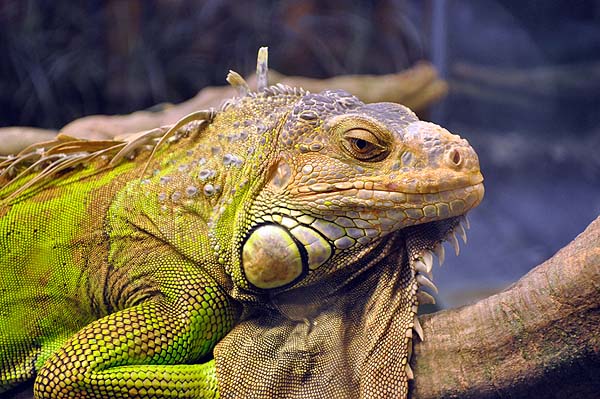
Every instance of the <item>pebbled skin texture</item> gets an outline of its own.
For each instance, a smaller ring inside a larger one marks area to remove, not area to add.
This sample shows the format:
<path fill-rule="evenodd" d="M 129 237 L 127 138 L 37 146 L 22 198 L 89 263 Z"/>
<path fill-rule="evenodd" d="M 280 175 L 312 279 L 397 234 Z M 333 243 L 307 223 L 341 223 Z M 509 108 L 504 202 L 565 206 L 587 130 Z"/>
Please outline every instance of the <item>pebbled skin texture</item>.
<path fill-rule="evenodd" d="M 128 143 L 87 142 L 65 138 L 1 163 L 0 188 L 0 394 L 32 378 L 36 398 L 204 398 L 221 397 L 406 397 L 412 328 L 417 305 L 417 285 L 411 260 L 444 239 L 458 223 L 456 218 L 478 205 L 484 194 L 477 156 L 466 141 L 433 124 L 419 121 L 408 108 L 393 103 L 364 104 L 344 91 L 327 91 L 317 94 L 278 85 L 228 101 L 220 111 L 183 126 L 152 153 L 133 139 Z M 156 145 L 151 133 L 143 144 Z"/>

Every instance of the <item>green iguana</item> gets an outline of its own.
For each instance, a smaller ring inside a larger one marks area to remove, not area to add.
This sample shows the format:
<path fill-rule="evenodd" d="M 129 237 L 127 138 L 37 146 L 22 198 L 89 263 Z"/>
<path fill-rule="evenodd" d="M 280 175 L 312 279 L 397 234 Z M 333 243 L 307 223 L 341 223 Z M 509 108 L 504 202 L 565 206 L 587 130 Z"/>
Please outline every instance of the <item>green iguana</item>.
<path fill-rule="evenodd" d="M 57 140 L 36 145 L 0 163 L 0 394 L 34 378 L 35 398 L 207 398 L 232 397 L 406 397 L 412 332 L 422 333 L 416 315 L 418 301 L 428 299 L 419 286 L 435 288 L 429 279 L 434 252 L 443 260 L 442 241 L 463 232 L 464 214 L 480 203 L 484 191 L 477 156 L 467 142 L 434 124 L 420 121 L 407 107 L 391 103 L 365 104 L 346 92 L 331 90 L 316 94 L 281 85 L 267 87 L 266 49 L 260 49 L 258 64 L 258 90 L 253 92 L 239 75 L 231 71 L 227 80 L 239 90 L 239 97 L 227 101 L 218 111 L 200 111 L 186 117 L 172 127 L 157 129 L 120 141 L 86 141 L 60 136 Z"/>

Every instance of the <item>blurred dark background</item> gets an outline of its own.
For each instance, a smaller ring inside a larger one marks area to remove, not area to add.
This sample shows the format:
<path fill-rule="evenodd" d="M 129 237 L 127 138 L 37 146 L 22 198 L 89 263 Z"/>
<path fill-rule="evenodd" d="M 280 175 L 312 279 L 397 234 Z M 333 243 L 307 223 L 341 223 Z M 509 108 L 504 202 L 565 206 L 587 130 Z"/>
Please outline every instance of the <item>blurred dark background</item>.
<path fill-rule="evenodd" d="M 472 231 L 459 259 L 449 254 L 446 265 L 436 273 L 442 306 L 456 306 L 505 287 L 561 248 L 600 213 L 600 0 L 549 1 L 545 0 L 438 0 L 324 1 L 146 0 L 68 1 L 0 0 L 0 126 L 24 125 L 56 129 L 81 116 L 93 114 L 124 114 L 165 102 L 177 103 L 190 98 L 207 85 L 222 85 L 229 68 L 248 75 L 254 68 L 257 48 L 268 44 L 270 66 L 285 74 L 322 78 L 336 75 L 360 73 L 381 74 L 402 70 L 422 59 L 431 60 L 450 85 L 450 94 L 425 116 L 468 139 L 478 152 L 486 179 L 486 197 L 481 207 L 471 213 Z"/>

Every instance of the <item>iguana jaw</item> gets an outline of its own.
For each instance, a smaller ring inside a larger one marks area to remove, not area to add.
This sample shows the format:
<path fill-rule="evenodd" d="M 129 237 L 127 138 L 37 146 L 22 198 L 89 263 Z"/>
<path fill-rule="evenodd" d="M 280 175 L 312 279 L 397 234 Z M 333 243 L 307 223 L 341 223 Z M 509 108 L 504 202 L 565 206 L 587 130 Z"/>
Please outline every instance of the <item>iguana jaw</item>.
<path fill-rule="evenodd" d="M 241 250 L 241 266 L 245 281 L 255 288 L 264 289 L 283 289 L 295 285 L 303 279 L 306 284 L 327 271 L 331 272 L 350 262 L 344 258 L 352 259 L 363 249 L 376 243 L 390 233 L 403 231 L 406 235 L 411 260 L 417 259 L 423 250 L 433 250 L 458 224 L 458 217 L 463 215 L 481 202 L 484 192 L 482 177 L 477 163 L 469 170 L 455 171 L 451 178 L 441 184 L 431 183 L 432 189 L 422 193 L 414 190 L 399 188 L 399 184 L 387 174 L 362 179 L 355 175 L 348 180 L 330 183 L 291 184 L 294 169 L 298 171 L 298 165 L 289 158 L 277 162 L 265 189 L 258 198 L 257 203 L 270 203 L 275 206 L 267 208 L 259 207 L 253 213 L 253 227 L 247 232 Z M 434 192 L 435 185 L 451 188 Z"/>
<path fill-rule="evenodd" d="M 307 284 L 313 279 L 305 277 L 320 275 L 327 269 L 331 272 L 353 259 L 352 253 L 357 253 L 366 248 L 370 248 L 390 233 L 397 232 L 404 235 L 408 254 L 413 268 L 431 272 L 431 263 L 426 262 L 429 258 L 424 251 L 440 253 L 440 244 L 444 239 L 451 238 L 463 215 L 469 210 L 478 205 L 483 196 L 483 184 L 479 184 L 438 193 L 412 197 L 403 193 L 385 192 L 386 199 L 361 198 L 356 193 L 336 192 L 312 194 L 310 212 L 303 212 L 297 203 L 275 208 L 260 216 L 259 223 L 248 234 L 242 249 L 242 266 L 245 277 L 252 286 L 261 289 L 283 289 L 305 279 Z M 319 209 L 330 209 L 334 200 L 336 213 L 320 213 Z M 418 264 L 418 259 L 424 259 L 425 269 Z M 391 197 L 402 197 L 403 201 L 391 201 Z M 362 202 L 344 205 L 344 200 Z M 430 281 L 420 277 L 426 284 Z M 341 260 L 348 254 L 348 260 Z M 332 266 L 322 266 L 329 262 Z M 331 264 L 333 258 L 339 259 Z"/>
<path fill-rule="evenodd" d="M 317 191 L 313 190 L 309 193 L 302 193 L 295 197 L 294 205 L 303 202 L 310 203 L 313 209 L 312 214 L 319 214 L 321 209 L 324 215 L 328 214 L 328 210 L 334 208 L 337 215 L 345 210 L 353 219 L 378 220 L 386 232 L 396 231 L 409 226 L 442 220 L 462 215 L 477 206 L 483 198 L 484 192 L 483 184 L 479 182 L 473 185 L 424 194 L 418 193 L 409 193 L 378 189 L 377 185 L 361 182 L 353 184 L 353 188 L 344 188 L 348 185 L 338 185 L 341 189 L 336 189 L 334 184 L 329 192 L 320 187 Z"/>

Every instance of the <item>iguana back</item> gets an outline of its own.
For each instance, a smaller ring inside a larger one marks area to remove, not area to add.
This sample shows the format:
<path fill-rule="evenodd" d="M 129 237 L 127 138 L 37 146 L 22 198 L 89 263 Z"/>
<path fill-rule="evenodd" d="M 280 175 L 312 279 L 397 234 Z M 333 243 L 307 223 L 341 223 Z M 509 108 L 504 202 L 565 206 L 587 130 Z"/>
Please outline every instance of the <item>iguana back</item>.
<path fill-rule="evenodd" d="M 0 197 L 4 202 L 0 212 L 0 321 L 0 387 L 32 378 L 45 359 L 69 337 L 90 322 L 106 314 L 109 310 L 103 299 L 103 288 L 91 273 L 106 274 L 106 260 L 107 246 L 104 219 L 112 198 L 128 181 L 135 178 L 134 164 L 123 165 L 115 169 L 97 172 L 98 162 L 77 165 L 77 173 L 72 172 L 43 181 L 12 199 L 9 206 L 6 199 L 37 176 L 39 172 L 26 173 L 22 178 L 10 179 L 11 174 L 21 172 L 30 165 L 4 170 L 0 185 Z M 50 163 L 57 158 L 48 157 Z M 13 363 L 18 357 L 19 363 Z"/>

